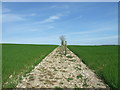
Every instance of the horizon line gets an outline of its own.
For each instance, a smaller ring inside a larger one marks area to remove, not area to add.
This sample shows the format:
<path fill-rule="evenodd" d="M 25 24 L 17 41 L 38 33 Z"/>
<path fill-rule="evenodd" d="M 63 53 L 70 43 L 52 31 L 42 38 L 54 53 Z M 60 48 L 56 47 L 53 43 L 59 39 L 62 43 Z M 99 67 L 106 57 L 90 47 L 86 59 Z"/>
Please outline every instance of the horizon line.
<path fill-rule="evenodd" d="M 67 44 L 70 45 L 74 45 L 87 46 L 88 45 L 92 46 L 96 46 L 109 45 L 120 45 L 120 44 Z M 32 45 L 30 44 L 35 45 L 60 45 L 58 44 L 45 44 L 33 43 L 1 43 L 0 41 L 0 44 L 28 44 Z"/>

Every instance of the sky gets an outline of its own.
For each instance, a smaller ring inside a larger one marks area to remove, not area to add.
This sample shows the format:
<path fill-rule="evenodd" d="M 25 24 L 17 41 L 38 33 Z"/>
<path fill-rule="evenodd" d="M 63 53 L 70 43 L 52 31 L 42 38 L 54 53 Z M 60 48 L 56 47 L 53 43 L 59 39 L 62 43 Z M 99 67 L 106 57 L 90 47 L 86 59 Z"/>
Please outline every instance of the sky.
<path fill-rule="evenodd" d="M 60 44 L 59 36 L 64 35 L 68 44 L 71 45 L 109 45 L 118 44 L 118 3 L 116 2 L 3 2 L 2 5 L 2 42 L 5 43 L 11 43 L 32 44 Z"/>

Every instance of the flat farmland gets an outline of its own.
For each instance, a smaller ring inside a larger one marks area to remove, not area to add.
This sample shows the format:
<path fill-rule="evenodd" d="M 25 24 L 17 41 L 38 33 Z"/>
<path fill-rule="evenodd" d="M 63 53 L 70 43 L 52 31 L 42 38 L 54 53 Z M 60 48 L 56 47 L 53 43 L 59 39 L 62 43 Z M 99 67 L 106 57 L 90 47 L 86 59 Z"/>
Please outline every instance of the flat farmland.
<path fill-rule="evenodd" d="M 111 87 L 113 88 L 117 88 L 118 86 L 117 87 L 118 82 L 117 84 L 118 80 L 118 46 L 111 46 L 113 45 L 107 46 L 108 45 L 104 46 L 81 46 L 73 45 L 69 45 L 68 48 L 72 51 L 79 57 L 80 57 L 83 62 L 90 68 L 99 76 L 101 77 L 99 78 L 102 78 L 105 82 L 106 83 Z"/>
<path fill-rule="evenodd" d="M 34 67 L 36 65 L 46 56 L 58 46 L 56 45 L 38 45 L 22 44 L 2 44 L 2 83 L 4 88 L 11 88 L 15 87 L 15 86 L 21 78 L 21 76 L 24 76 L 27 72 L 31 71 Z"/>

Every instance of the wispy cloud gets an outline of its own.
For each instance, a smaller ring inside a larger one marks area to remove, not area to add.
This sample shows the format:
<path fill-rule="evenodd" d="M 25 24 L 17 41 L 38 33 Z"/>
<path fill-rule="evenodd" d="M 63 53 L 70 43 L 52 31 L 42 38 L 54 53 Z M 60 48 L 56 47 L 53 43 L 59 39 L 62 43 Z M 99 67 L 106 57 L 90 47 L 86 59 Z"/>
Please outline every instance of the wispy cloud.
<path fill-rule="evenodd" d="M 53 30 L 55 27 L 56 26 L 50 25 L 38 25 L 31 23 L 33 22 L 29 22 L 27 23 L 21 23 L 23 24 L 14 25 L 14 24 L 7 27 L 6 26 L 5 33 L 8 34 L 14 35 L 21 34 L 26 34 L 37 33 L 41 33 L 39 34 L 44 33 L 45 33 L 45 32 Z M 31 26 L 33 27 L 30 27 Z M 9 27 L 10 27 L 10 28 L 9 29 Z"/>
<path fill-rule="evenodd" d="M 53 35 L 54 36 L 44 37 L 25 37 L 27 38 L 21 37 L 17 37 L 15 38 L 11 37 L 7 39 L 3 39 L 3 44 L 4 42 L 9 43 L 33 43 L 46 44 L 53 44 L 58 43 L 58 40 L 56 39 L 52 39 L 54 38 L 58 38 L 59 40 L 59 38 Z M 55 42 L 53 43 L 50 42 Z"/>
<path fill-rule="evenodd" d="M 40 22 L 39 23 L 39 24 L 43 24 L 51 22 L 53 22 L 60 19 L 60 15 L 54 15 L 52 16 L 51 16 L 47 18 Z"/>
<path fill-rule="evenodd" d="M 78 44 L 83 45 L 87 44 L 85 45 L 93 45 L 97 44 L 95 45 L 109 44 L 116 44 L 117 46 L 118 42 L 118 36 L 116 35 L 113 35 L 111 36 L 96 37 L 89 37 L 77 39 L 72 39 L 72 37 L 70 41 L 67 41 L 71 44 L 77 45 Z"/>
<path fill-rule="evenodd" d="M 45 31 L 50 30 L 54 28 L 54 26 L 44 25 L 46 26 L 44 26 L 37 28 L 39 27 L 29 28 L 24 29 L 25 31 L 23 32 L 47 32 Z"/>
<path fill-rule="evenodd" d="M 36 16 L 36 13 L 32 13 L 31 16 Z"/>
<path fill-rule="evenodd" d="M 3 41 L 6 42 L 35 43 L 52 43 L 59 44 L 59 36 L 64 35 L 66 36 L 66 40 L 68 41 L 68 44 L 116 44 L 117 40 L 117 33 L 118 35 L 117 28 L 117 19 L 116 14 L 117 16 L 117 10 L 116 5 L 118 4 L 110 3 L 61 3 L 51 2 L 53 3 L 30 3 L 32 4 L 27 3 L 13 3 L 7 4 L 9 3 L 4 4 L 3 17 L 3 37 Z M 25 7 L 23 6 L 28 6 L 28 4 L 32 7 L 23 8 Z M 103 6 L 101 8 L 100 4 L 101 5 Z"/>
<path fill-rule="evenodd" d="M 2 15 L 3 19 L 3 22 L 12 22 L 23 21 L 27 20 L 22 16 L 14 14 L 4 14 Z"/>
<path fill-rule="evenodd" d="M 36 13 L 32 13 L 26 14 L 27 13 L 23 14 L 16 14 L 12 12 L 12 9 L 7 8 L 3 6 L 2 10 L 2 14 L 3 22 L 14 22 L 21 21 L 25 21 L 28 16 L 36 16 L 37 14 Z"/>
<path fill-rule="evenodd" d="M 7 13 L 12 11 L 12 10 L 8 8 L 4 8 L 3 6 L 2 11 L 3 13 Z"/>
<path fill-rule="evenodd" d="M 28 19 L 27 18 L 29 17 L 33 17 L 38 15 L 36 13 L 24 14 L 14 14 L 8 13 L 4 13 L 3 15 L 2 13 L 3 22 L 14 22 L 23 21 L 27 21 Z"/>
<path fill-rule="evenodd" d="M 55 5 L 54 5 L 49 8 L 54 8 L 59 7 Z"/>
<path fill-rule="evenodd" d="M 118 36 L 116 35 L 112 35 L 114 36 L 106 36 L 102 37 L 90 38 L 81 39 L 81 41 L 93 41 L 104 40 L 117 39 L 118 39 Z"/>
<path fill-rule="evenodd" d="M 68 5 L 64 4 L 66 5 L 61 5 L 61 7 L 58 5 L 54 5 L 49 8 L 54 8 L 57 9 L 55 8 L 59 9 L 58 8 L 62 9 L 60 8 L 65 9 L 69 9 L 70 7 L 70 5 Z"/>
<path fill-rule="evenodd" d="M 24 16 L 37 16 L 37 14 L 35 13 L 29 13 L 31 14 L 23 15 Z"/>
<path fill-rule="evenodd" d="M 74 32 L 68 33 L 65 35 L 74 35 L 85 34 L 89 34 L 102 32 L 114 30 L 116 28 L 109 27 L 105 28 L 103 28 L 92 30 L 87 30 L 86 32 L 86 30 L 79 32 Z M 116 30 L 117 30 L 118 29 L 116 29 Z"/>

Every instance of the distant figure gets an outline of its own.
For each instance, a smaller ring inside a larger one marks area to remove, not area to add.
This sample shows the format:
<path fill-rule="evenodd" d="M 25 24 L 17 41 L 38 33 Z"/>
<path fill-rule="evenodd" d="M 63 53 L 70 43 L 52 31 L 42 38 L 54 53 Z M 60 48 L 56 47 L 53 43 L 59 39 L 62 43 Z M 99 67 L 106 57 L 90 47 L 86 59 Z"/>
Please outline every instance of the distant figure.
<path fill-rule="evenodd" d="M 60 50 L 61 54 L 62 54 L 66 55 L 67 51 L 67 41 L 65 41 L 65 36 L 61 35 L 63 36 L 60 36 L 61 43 L 61 47 Z"/>
<path fill-rule="evenodd" d="M 65 41 L 65 56 L 67 53 L 67 41 Z"/>

